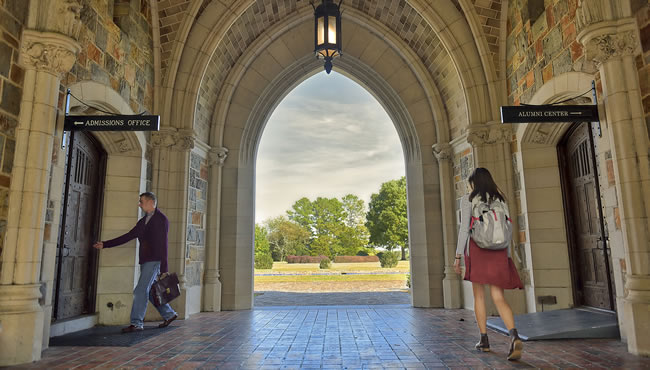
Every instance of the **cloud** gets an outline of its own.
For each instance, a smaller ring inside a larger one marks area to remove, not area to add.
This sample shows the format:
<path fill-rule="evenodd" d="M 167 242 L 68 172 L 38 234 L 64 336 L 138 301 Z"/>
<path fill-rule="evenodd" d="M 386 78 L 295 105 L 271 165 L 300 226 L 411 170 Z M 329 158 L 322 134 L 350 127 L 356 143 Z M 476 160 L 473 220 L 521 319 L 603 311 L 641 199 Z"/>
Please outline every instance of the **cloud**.
<path fill-rule="evenodd" d="M 380 104 L 361 86 L 341 75 L 333 73 L 329 75 L 320 73 L 307 80 L 290 92 L 275 110 L 265 128 L 257 155 L 256 172 L 256 222 L 285 213 L 296 200 L 304 196 L 313 199 L 318 196 L 339 197 L 349 193 L 358 195 L 367 202 L 371 194 L 378 191 L 381 183 L 403 176 L 405 172 L 402 148 L 394 125 Z"/>

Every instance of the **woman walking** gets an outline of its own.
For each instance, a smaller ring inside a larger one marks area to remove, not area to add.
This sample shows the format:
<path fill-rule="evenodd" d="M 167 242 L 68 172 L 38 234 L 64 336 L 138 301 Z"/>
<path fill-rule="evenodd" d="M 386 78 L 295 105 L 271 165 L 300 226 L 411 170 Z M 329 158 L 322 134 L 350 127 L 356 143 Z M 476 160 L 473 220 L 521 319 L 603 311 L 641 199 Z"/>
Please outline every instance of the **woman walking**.
<path fill-rule="evenodd" d="M 476 168 L 468 180 L 472 190 L 470 194 L 463 197 L 461 201 L 461 220 L 454 266 L 456 273 L 461 274 L 460 261 L 464 254 L 466 269 L 464 279 L 472 282 L 475 315 L 480 334 L 480 341 L 475 345 L 476 349 L 486 352 L 490 351 L 487 330 L 484 286 L 489 285 L 492 298 L 503 321 L 508 329 L 511 341 L 507 360 L 520 360 L 523 347 L 523 343 L 519 337 L 514 322 L 514 317 L 511 309 L 504 296 L 504 289 L 524 289 L 511 257 L 509 248 L 498 250 L 484 249 L 479 247 L 471 236 L 473 209 L 482 204 L 489 204 L 496 201 L 501 202 L 507 214 L 508 210 L 504 196 L 499 190 L 488 170 L 484 168 Z"/>

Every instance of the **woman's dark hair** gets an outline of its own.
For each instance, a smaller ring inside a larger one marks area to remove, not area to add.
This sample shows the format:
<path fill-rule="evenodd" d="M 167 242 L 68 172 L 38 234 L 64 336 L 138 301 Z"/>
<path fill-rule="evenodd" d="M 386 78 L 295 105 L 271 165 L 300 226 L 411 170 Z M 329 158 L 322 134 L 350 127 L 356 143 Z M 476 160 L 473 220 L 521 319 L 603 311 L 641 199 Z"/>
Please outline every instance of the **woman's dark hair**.
<path fill-rule="evenodd" d="M 484 168 L 476 168 L 469 177 L 468 180 L 473 187 L 473 190 L 469 197 L 470 202 L 478 194 L 483 202 L 488 202 L 488 197 L 494 199 L 498 199 L 505 202 L 505 198 L 494 181 L 489 171 Z"/>

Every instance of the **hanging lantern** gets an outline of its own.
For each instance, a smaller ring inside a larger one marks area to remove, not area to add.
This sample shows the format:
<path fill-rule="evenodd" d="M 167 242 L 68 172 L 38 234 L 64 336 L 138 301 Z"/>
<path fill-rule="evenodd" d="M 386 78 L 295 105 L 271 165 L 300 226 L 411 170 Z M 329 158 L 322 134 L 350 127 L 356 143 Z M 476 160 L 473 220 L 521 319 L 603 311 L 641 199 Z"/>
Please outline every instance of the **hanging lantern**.
<path fill-rule="evenodd" d="M 341 0 L 338 5 L 331 0 L 322 0 L 322 3 L 314 9 L 315 23 L 315 51 L 317 58 L 323 58 L 325 62 L 325 69 L 328 74 L 332 71 L 332 59 L 341 55 L 341 17 L 340 8 Z"/>

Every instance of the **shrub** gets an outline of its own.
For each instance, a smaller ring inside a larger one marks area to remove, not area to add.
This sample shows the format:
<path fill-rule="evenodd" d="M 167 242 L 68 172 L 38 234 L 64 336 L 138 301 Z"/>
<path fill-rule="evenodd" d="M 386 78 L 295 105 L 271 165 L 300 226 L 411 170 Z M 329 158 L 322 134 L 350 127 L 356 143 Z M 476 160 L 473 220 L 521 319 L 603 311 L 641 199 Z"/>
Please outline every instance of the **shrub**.
<path fill-rule="evenodd" d="M 411 288 L 411 277 L 410 273 L 407 273 L 406 276 L 406 286 L 409 288 Z"/>
<path fill-rule="evenodd" d="M 317 256 L 298 256 L 290 255 L 288 256 L 287 257 L 287 263 L 291 264 L 294 263 L 318 263 L 322 260 L 325 259 L 329 259 L 328 257 L 323 255 Z"/>
<path fill-rule="evenodd" d="M 397 253 L 393 252 L 384 252 L 379 256 L 379 260 L 382 268 L 389 268 L 396 267 L 398 263 L 399 257 Z"/>
<path fill-rule="evenodd" d="M 327 269 L 331 268 L 331 262 L 328 257 L 320 261 L 320 269 Z"/>
<path fill-rule="evenodd" d="M 364 250 L 359 250 L 361 251 L 358 251 L 356 255 L 359 256 L 369 256 L 368 252 Z"/>
<path fill-rule="evenodd" d="M 348 263 L 369 262 L 378 262 L 379 258 L 376 256 L 337 256 L 333 259 L 335 263 Z"/>
<path fill-rule="evenodd" d="M 256 269 L 272 269 L 273 265 L 273 260 L 270 254 L 260 254 L 256 256 L 255 255 L 255 260 L 254 264 Z"/>

